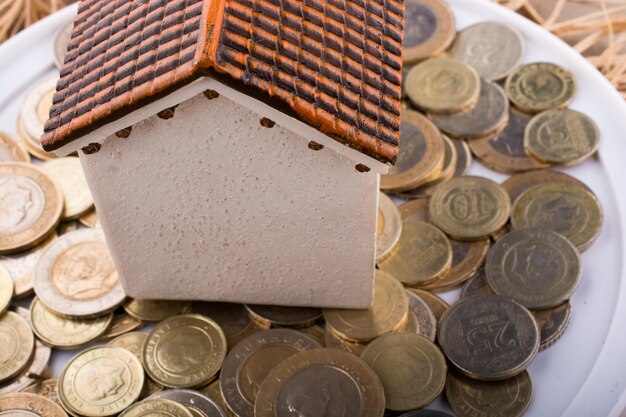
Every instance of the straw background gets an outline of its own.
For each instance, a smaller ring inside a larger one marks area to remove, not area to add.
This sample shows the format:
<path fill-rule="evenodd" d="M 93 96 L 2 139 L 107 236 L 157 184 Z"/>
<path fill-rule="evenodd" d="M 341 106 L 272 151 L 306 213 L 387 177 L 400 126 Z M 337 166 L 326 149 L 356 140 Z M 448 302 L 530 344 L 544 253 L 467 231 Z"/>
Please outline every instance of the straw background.
<path fill-rule="evenodd" d="M 492 0 L 514 10 L 542 26 L 563 39 L 595 65 L 612 83 L 622 95 L 626 99 L 626 0 Z M 73 0 L 0 0 L 0 43 L 49 14 L 73 2 Z"/>

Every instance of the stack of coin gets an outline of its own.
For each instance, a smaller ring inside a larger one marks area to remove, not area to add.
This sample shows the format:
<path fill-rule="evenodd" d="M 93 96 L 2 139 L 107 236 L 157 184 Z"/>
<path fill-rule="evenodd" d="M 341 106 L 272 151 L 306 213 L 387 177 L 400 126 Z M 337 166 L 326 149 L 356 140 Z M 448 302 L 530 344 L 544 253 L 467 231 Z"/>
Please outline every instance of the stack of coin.
<path fill-rule="evenodd" d="M 44 129 L 44 125 L 49 116 L 49 111 L 52 105 L 53 96 L 56 91 L 56 86 L 58 78 L 44 80 L 40 82 L 28 93 L 20 111 L 16 124 L 16 129 L 22 145 L 31 155 L 42 160 L 47 160 L 55 158 L 55 154 L 44 151 L 39 140 L 43 133 Z"/>

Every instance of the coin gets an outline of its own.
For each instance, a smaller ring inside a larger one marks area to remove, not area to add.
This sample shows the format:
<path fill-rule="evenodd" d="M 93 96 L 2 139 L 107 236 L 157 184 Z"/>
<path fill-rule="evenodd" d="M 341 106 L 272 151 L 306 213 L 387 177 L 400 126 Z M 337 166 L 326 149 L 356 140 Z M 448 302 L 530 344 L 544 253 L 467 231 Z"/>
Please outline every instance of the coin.
<path fill-rule="evenodd" d="M 444 412 L 433 410 L 429 410 L 423 409 L 421 410 L 416 410 L 410 411 L 406 413 L 401 414 L 399 417 L 455 417 L 445 412 Z"/>
<path fill-rule="evenodd" d="M 385 258 L 395 246 L 399 240 L 402 228 L 402 222 L 396 206 L 388 196 L 383 193 L 379 193 L 379 204 L 377 225 L 376 246 L 376 260 L 378 261 Z"/>
<path fill-rule="evenodd" d="M 74 221 L 65 221 L 61 223 L 60 223 L 56 230 L 58 236 L 61 236 L 77 230 L 78 230 L 78 223 Z"/>
<path fill-rule="evenodd" d="M 171 317 L 156 325 L 146 341 L 143 352 L 144 361 L 147 374 L 157 383 L 170 388 L 186 388 L 199 387 L 207 384 L 219 371 L 226 355 L 227 346 L 224 334 L 220 327 L 212 320 L 203 316 L 190 314 Z"/>
<path fill-rule="evenodd" d="M 456 138 L 471 139 L 482 137 L 495 133 L 503 128 L 507 124 L 509 115 L 509 103 L 505 92 L 498 84 L 483 80 L 481 82 L 479 99 L 476 105 L 466 110 L 448 114 L 429 113 L 428 117 L 433 121 L 436 126 L 449 135 Z"/>
<path fill-rule="evenodd" d="M 526 172 L 513 175 L 503 182 L 501 185 L 508 193 L 512 203 L 525 191 L 535 185 L 546 182 L 564 182 L 576 185 L 590 192 L 592 192 L 590 188 L 585 184 L 577 179 L 562 172 L 549 170 L 539 170 L 541 171 Z"/>
<path fill-rule="evenodd" d="M 460 240 L 478 240 L 483 239 L 504 226 L 508 220 L 511 209 L 509 197 L 504 189 L 490 179 L 473 176 L 464 176 L 454 178 L 438 186 L 430 200 L 429 210 L 432 222 L 452 238 Z"/>
<path fill-rule="evenodd" d="M 233 348 L 224 361 L 220 377 L 220 389 L 228 408 L 239 417 L 254 417 L 254 405 L 259 388 L 269 373 L 289 357 L 301 352 L 322 347 L 319 343 L 311 337 L 291 329 L 273 329 L 255 333 L 245 339 Z"/>
<path fill-rule="evenodd" d="M 424 289 L 436 292 L 443 292 L 460 285 L 475 273 L 483 264 L 486 258 L 490 248 L 490 240 L 486 239 L 474 241 L 461 241 L 450 239 L 452 251 L 452 262 L 451 267 L 447 274 L 429 284 L 421 287 Z"/>
<path fill-rule="evenodd" d="M 600 232 L 602 221 L 602 209 L 595 195 L 578 186 L 564 182 L 546 182 L 532 187 L 519 196 L 515 202 L 511 216 L 511 223 L 514 229 L 533 227 L 541 228 L 554 231 L 564 236 L 582 252 L 591 245 Z"/>
<path fill-rule="evenodd" d="M 102 231 L 93 229 L 82 229 L 60 237 L 50 244 L 40 257 L 33 278 L 34 289 L 41 302 L 51 310 L 60 315 L 70 317 L 92 317 L 108 314 L 121 304 L 125 297 L 122 287 Z"/>
<path fill-rule="evenodd" d="M 150 400 L 146 400 L 133 405 L 123 412 L 119 417 L 194 417 L 191 411 L 184 406 L 176 402 L 165 399 L 154 399 Z"/>
<path fill-rule="evenodd" d="M 493 170 L 504 173 L 513 173 L 550 167 L 549 164 L 541 162 L 527 155 L 524 146 L 524 132 L 531 116 L 511 108 L 509 111 L 509 121 L 506 127 L 499 133 L 476 139 L 469 141 L 469 147 L 473 153 L 482 164 Z"/>
<path fill-rule="evenodd" d="M 541 333 L 541 340 L 539 350 L 541 351 L 551 346 L 558 341 L 565 331 L 569 323 L 571 315 L 571 307 L 569 302 L 565 303 L 552 309 L 533 312 Z"/>
<path fill-rule="evenodd" d="M 359 343 L 346 340 L 335 334 L 330 327 L 331 326 L 326 326 L 324 335 L 326 347 L 345 351 L 350 352 L 358 356 L 360 356 L 363 351 L 368 344 L 368 342 Z M 410 319 L 411 312 L 409 312 L 409 319 L 407 319 L 407 328 L 408 326 L 408 322 Z"/>
<path fill-rule="evenodd" d="M 79 160 L 77 157 L 64 157 L 46 161 L 43 165 L 44 170 L 60 185 L 64 198 L 64 209 L 62 215 L 62 220 L 71 220 L 76 219 L 93 207 L 93 199 Z"/>
<path fill-rule="evenodd" d="M 34 337 L 29 325 L 24 319 L 14 312 L 8 311 L 0 316 L 0 340 L 2 340 L 2 344 L 0 344 L 0 357 L 2 360 L 0 363 L 0 382 L 4 382 L 13 378 L 26 368 L 34 352 Z"/>
<path fill-rule="evenodd" d="M 298 331 L 308 335 L 312 337 L 320 343 L 320 346 L 325 347 L 325 330 L 321 327 L 317 325 L 313 325 L 308 327 L 298 329 Z"/>
<path fill-rule="evenodd" d="M 3 312 L 7 310 L 11 303 L 13 297 L 14 291 L 14 283 L 12 278 L 8 270 L 0 263 L 0 317 Z"/>
<path fill-rule="evenodd" d="M 461 299 L 468 298 L 475 295 L 491 295 L 495 294 L 489 285 L 487 281 L 486 274 L 483 268 L 478 271 L 475 275 L 468 279 L 462 289 L 460 296 Z"/>
<path fill-rule="evenodd" d="M 437 320 L 434 314 L 431 310 L 429 306 L 418 294 L 407 289 L 407 295 L 409 302 L 409 307 L 410 311 L 414 316 L 417 322 L 417 329 L 416 333 L 434 342 L 436 338 L 437 330 Z"/>
<path fill-rule="evenodd" d="M 0 131 L 0 163 L 9 162 L 17 162 L 30 163 L 30 157 L 28 153 L 8 134 Z"/>
<path fill-rule="evenodd" d="M 78 221 L 85 226 L 91 228 L 101 228 L 96 211 L 94 210 L 96 209 L 93 209 L 89 210 L 78 218 Z"/>
<path fill-rule="evenodd" d="M 567 301 L 576 288 L 580 280 L 581 274 L 580 256 L 576 248 L 565 238 L 559 234 L 548 230 L 531 228 L 516 230 L 505 236 L 494 245 L 487 258 L 485 270 L 488 283 L 495 293 L 512 298 L 524 306 L 531 309 L 546 309 L 555 307 Z"/>
<path fill-rule="evenodd" d="M 44 374 L 48 364 L 51 354 L 51 349 L 35 339 L 35 346 L 34 353 L 24 370 L 23 370 L 11 380 L 0 384 L 0 394 L 10 393 L 19 391 L 35 383 L 40 377 L 45 378 Z M 28 310 L 23 309 L 28 315 Z"/>
<path fill-rule="evenodd" d="M 99 346 L 82 351 L 68 362 L 63 369 L 58 379 L 58 386 L 59 396 L 64 407 L 73 414 L 89 417 L 100 417 L 116 415 L 124 410 L 137 400 L 141 392 L 144 382 L 144 372 L 140 361 L 130 351 L 120 348 L 104 346 Z"/>
<path fill-rule="evenodd" d="M 62 349 L 73 349 L 81 347 L 94 340 L 104 333 L 109 326 L 113 317 L 112 313 L 108 315 L 93 319 L 89 318 L 85 319 L 77 318 L 72 319 L 59 316 L 48 309 L 35 297 L 32 302 L 31 307 L 31 326 L 33 331 L 41 341 L 51 347 Z"/>
<path fill-rule="evenodd" d="M 9 254 L 28 249 L 43 241 L 46 237 L 58 224 L 63 206 L 62 194 L 58 185 L 42 170 L 30 164 L 18 163 L 1 163 L 0 168 L 0 212 L 4 214 L 0 218 L 0 254 Z"/>
<path fill-rule="evenodd" d="M 10 417 L 26 417 L 30 416 L 37 417 L 67 417 L 65 411 L 57 404 L 51 400 L 42 396 L 29 393 L 13 393 L 0 395 L 0 415 Z"/>
<path fill-rule="evenodd" d="M 446 396 L 453 411 L 460 417 L 488 416 L 493 417 L 521 417 L 528 407 L 532 396 L 532 386 L 529 373 L 525 371 L 513 377 L 500 381 L 478 381 L 453 372 L 448 375 L 446 386 Z"/>
<path fill-rule="evenodd" d="M 200 389 L 200 393 L 201 392 L 208 396 L 221 405 L 223 409 L 229 417 L 237 417 L 229 410 L 221 393 L 220 388 L 220 380 L 221 379 L 217 378 L 208 385 Z"/>
<path fill-rule="evenodd" d="M 27 149 L 32 155 L 45 160 L 55 157 L 54 154 L 44 151 L 39 140 L 44 132 L 44 125 L 49 117 L 49 111 L 52 105 L 54 95 L 56 91 L 56 86 L 58 81 L 58 77 L 47 79 L 37 83 L 27 95 L 20 110 L 17 125 L 18 134 L 21 136 Z"/>
<path fill-rule="evenodd" d="M 245 308 L 242 304 L 213 302 L 193 302 L 191 309 L 191 313 L 203 315 L 212 319 L 221 327 L 225 334 L 229 351 L 233 347 L 240 341 L 250 335 L 257 332 L 261 329 L 248 315 Z"/>
<path fill-rule="evenodd" d="M 191 306 L 191 301 L 175 300 L 156 300 L 138 299 L 128 298 L 123 305 L 124 311 L 131 316 L 139 320 L 152 322 L 155 321 L 161 321 L 173 316 L 175 316 L 182 313 Z"/>
<path fill-rule="evenodd" d="M 65 55 L 66 55 L 68 45 L 71 38 L 72 31 L 73 27 L 73 22 L 63 27 L 56 35 L 54 48 L 55 54 L 55 63 L 60 70 L 63 67 Z"/>
<path fill-rule="evenodd" d="M 408 0 L 405 4 L 403 49 L 402 54 L 403 65 L 408 66 L 430 57 L 442 54 L 452 42 L 456 33 L 454 15 L 450 9 L 442 0 Z"/>
<path fill-rule="evenodd" d="M 524 142 L 524 147 L 528 154 L 543 162 L 564 165 L 573 165 L 582 162 L 597 151 L 599 144 L 599 130 L 595 122 L 585 114 L 569 109 L 557 109 L 543 112 L 532 118 L 525 129 Z"/>
<path fill-rule="evenodd" d="M 319 415 L 321 405 L 326 404 L 326 415 L 369 417 L 380 417 L 384 413 L 385 403 L 383 388 L 377 375 L 363 360 L 352 354 L 333 349 L 315 349 L 293 355 L 282 362 L 269 374 L 259 389 L 255 406 L 255 417 L 269 417 L 293 415 Z"/>
<path fill-rule="evenodd" d="M 466 174 L 470 167 L 472 162 L 472 156 L 467 142 L 463 140 L 452 140 L 451 142 L 454 146 L 456 151 L 457 161 L 455 171 L 453 177 L 461 176 Z"/>
<path fill-rule="evenodd" d="M 400 141 L 400 147 L 396 164 L 390 168 L 388 173 L 380 178 L 380 190 L 399 192 L 414 188 L 431 181 L 440 175 L 444 162 L 444 145 L 441 134 L 435 125 L 429 120 L 417 112 L 409 110 L 401 112 Z"/>
<path fill-rule="evenodd" d="M 166 390 L 152 395 L 146 400 L 163 399 L 173 401 L 186 407 L 194 417 L 228 417 L 227 413 L 218 402 L 207 396 L 197 391 L 182 389 L 175 390 Z"/>
<path fill-rule="evenodd" d="M 444 390 L 447 368 L 444 356 L 438 348 L 428 339 L 420 335 L 408 333 L 397 333 L 384 335 L 372 341 L 362 353 L 361 358 L 376 372 L 382 383 L 385 395 L 385 408 L 394 411 L 405 411 L 423 407 L 433 401 Z"/>
<path fill-rule="evenodd" d="M 309 326 L 315 323 L 316 320 L 322 317 L 322 311 L 318 308 L 294 307 L 271 306 L 263 305 L 251 305 L 249 304 L 244 307 L 254 320 L 259 321 L 267 326 L 300 328 Z"/>
<path fill-rule="evenodd" d="M 108 329 L 101 335 L 101 339 L 111 339 L 124 334 L 132 331 L 138 328 L 143 325 L 142 321 L 131 316 L 124 312 L 117 311 L 114 315 L 111 323 Z"/>
<path fill-rule="evenodd" d="M 36 246 L 28 250 L 10 255 L 4 256 L 0 255 L 0 264 L 8 270 L 14 283 L 14 297 L 18 299 L 31 294 L 33 288 L 32 283 L 32 276 L 36 264 L 42 252 L 57 236 L 54 231 L 42 242 Z"/>
<path fill-rule="evenodd" d="M 147 338 L 150 333 L 137 331 L 138 332 L 130 332 L 119 336 L 111 340 L 106 345 L 112 347 L 117 347 L 126 349 L 132 353 L 143 363 L 143 349 Z"/>
<path fill-rule="evenodd" d="M 408 221 L 403 224 L 402 234 L 397 246 L 390 255 L 378 264 L 381 269 L 395 277 L 404 284 L 410 286 L 423 286 L 445 275 L 450 269 L 452 258 L 451 244 L 445 234 L 429 223 L 412 221 Z"/>
<path fill-rule="evenodd" d="M 403 222 L 414 221 L 429 222 L 429 198 L 419 198 L 414 200 L 409 201 L 403 204 L 398 207 Z"/>
<path fill-rule="evenodd" d="M 441 57 L 426 60 L 412 68 L 407 75 L 405 84 L 407 95 L 414 106 L 422 110 L 435 113 L 454 113 L 472 107 L 477 103 L 480 93 L 480 77 L 474 68 L 467 64 L 451 58 Z"/>
<path fill-rule="evenodd" d="M 57 387 L 58 382 L 56 378 L 51 378 L 53 379 L 48 379 L 39 381 L 23 390 L 22 392 L 34 394 L 45 397 L 57 404 L 61 405 Z"/>
<path fill-rule="evenodd" d="M 540 340 L 539 328 L 532 314 L 520 304 L 508 297 L 497 295 L 479 295 L 460 300 L 449 308 L 440 322 L 438 340 L 447 358 L 459 370 L 472 378 L 484 380 L 499 380 L 509 378 L 523 371 L 533 359 L 538 351 Z"/>
<path fill-rule="evenodd" d="M 491 81 L 495 81 L 503 79 L 516 67 L 521 63 L 525 53 L 525 41 L 521 34 L 512 27 L 495 22 L 488 21 L 472 25 L 459 32 L 453 47 L 452 56 L 473 66 L 481 77 Z"/>
<path fill-rule="evenodd" d="M 386 333 L 392 332 L 405 324 L 408 316 L 408 299 L 404 288 L 400 282 L 392 276 L 380 270 L 376 270 L 374 296 L 372 308 L 366 309 L 323 309 L 326 325 L 332 327 L 336 334 L 349 341 L 366 342 Z"/>
<path fill-rule="evenodd" d="M 553 63 L 538 62 L 519 66 L 510 73 L 505 82 L 505 90 L 514 106 L 527 113 L 536 113 L 550 109 L 565 107 L 572 101 L 576 89 L 575 81 L 571 72 Z"/>
<path fill-rule="evenodd" d="M 414 288 L 410 288 L 409 291 L 415 294 L 421 298 L 428 306 L 438 322 L 449 307 L 448 303 L 444 300 L 436 295 L 428 291 Z"/>

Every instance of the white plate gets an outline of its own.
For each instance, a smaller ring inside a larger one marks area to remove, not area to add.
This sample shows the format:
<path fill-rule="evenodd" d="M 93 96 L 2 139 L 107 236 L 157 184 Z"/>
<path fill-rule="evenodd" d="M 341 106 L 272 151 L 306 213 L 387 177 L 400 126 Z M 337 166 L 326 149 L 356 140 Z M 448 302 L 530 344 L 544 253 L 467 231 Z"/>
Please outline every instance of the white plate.
<path fill-rule="evenodd" d="M 455 12 L 458 29 L 480 21 L 495 20 L 517 28 L 527 40 L 526 62 L 543 60 L 562 64 L 576 75 L 578 91 L 571 107 L 589 115 L 598 123 L 601 133 L 599 157 L 566 171 L 587 183 L 595 192 L 603 205 L 605 216 L 604 228 L 598 240 L 583 256 L 583 276 L 580 285 L 572 299 L 572 320 L 564 336 L 556 345 L 540 353 L 529 369 L 534 385 L 534 398 L 526 416 L 543 417 L 593 417 L 618 416 L 626 405 L 626 398 L 622 395 L 626 386 L 626 287 L 622 285 L 625 229 L 622 220 L 626 210 L 625 175 L 623 170 L 626 154 L 626 104 L 605 78 L 583 58 L 561 41 L 536 25 L 512 12 L 483 0 L 448 0 Z M 71 6 L 29 28 L 0 47 L 0 129 L 15 133 L 15 120 L 18 108 L 30 86 L 37 80 L 54 75 L 53 44 L 56 32 L 71 19 L 76 9 Z M 56 375 L 73 352 L 54 352 L 52 363 L 53 371 Z M 501 181 L 507 177 L 487 170 L 475 162 L 471 172 Z M 445 403 L 440 399 L 432 408 L 446 409 Z M 444 295 L 451 302 L 459 291 Z"/>

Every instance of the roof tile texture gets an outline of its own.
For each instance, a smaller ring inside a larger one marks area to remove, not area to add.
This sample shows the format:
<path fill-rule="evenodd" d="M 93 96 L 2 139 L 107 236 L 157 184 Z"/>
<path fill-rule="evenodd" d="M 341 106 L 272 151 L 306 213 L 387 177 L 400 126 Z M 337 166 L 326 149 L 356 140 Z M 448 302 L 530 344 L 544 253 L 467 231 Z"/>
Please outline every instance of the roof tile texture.
<path fill-rule="evenodd" d="M 55 149 L 166 94 L 198 77 L 212 73 L 224 74 L 242 85 L 286 104 L 298 118 L 339 141 L 383 162 L 393 162 L 397 154 L 399 131 L 403 0 L 86 0 L 82 0 L 50 115 L 42 142 L 47 150 Z"/>

